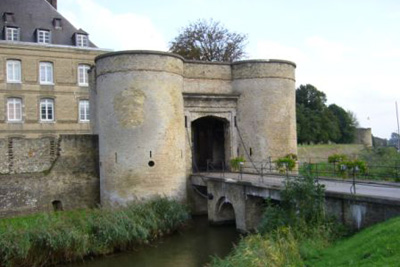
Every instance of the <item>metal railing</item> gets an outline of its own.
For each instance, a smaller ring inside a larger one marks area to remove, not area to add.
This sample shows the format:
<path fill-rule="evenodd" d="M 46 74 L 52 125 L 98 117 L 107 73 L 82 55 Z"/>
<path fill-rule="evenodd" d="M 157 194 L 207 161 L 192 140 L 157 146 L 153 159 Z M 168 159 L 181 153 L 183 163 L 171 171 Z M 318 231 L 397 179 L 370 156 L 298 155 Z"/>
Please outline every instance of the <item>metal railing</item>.
<path fill-rule="evenodd" d="M 238 176 L 238 180 L 243 180 L 243 174 L 248 174 L 259 175 L 259 183 L 264 183 L 264 178 L 270 176 L 295 177 L 305 173 L 313 176 L 316 182 L 320 180 L 340 179 L 341 181 L 351 183 L 350 192 L 356 195 L 356 184 L 374 184 L 379 187 L 383 182 L 400 182 L 400 162 L 390 162 L 390 165 L 379 165 L 367 166 L 366 171 L 361 171 L 358 167 L 350 168 L 344 167 L 339 163 L 328 163 L 326 158 L 325 162 L 320 159 L 312 158 L 302 159 L 298 160 L 296 166 L 291 171 L 287 165 L 279 166 L 276 162 L 277 158 L 269 157 L 263 161 L 252 161 L 251 164 L 247 162 L 239 165 Z M 224 178 L 226 172 L 232 172 L 231 168 L 227 163 L 222 161 L 217 163 L 207 159 L 207 173 L 221 173 L 220 177 Z M 400 187 L 400 183 L 397 184 L 393 183 L 392 186 Z"/>

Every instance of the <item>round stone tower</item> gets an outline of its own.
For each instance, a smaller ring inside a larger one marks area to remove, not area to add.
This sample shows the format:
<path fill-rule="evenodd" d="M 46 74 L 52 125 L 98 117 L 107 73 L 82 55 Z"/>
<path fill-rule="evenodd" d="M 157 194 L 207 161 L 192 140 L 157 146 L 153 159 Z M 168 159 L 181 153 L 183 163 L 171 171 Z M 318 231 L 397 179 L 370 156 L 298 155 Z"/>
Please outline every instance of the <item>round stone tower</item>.
<path fill-rule="evenodd" d="M 96 105 L 95 131 L 99 135 L 100 157 L 100 181 L 101 203 L 106 206 L 124 204 L 130 201 L 143 200 L 159 196 L 164 196 L 180 200 L 184 199 L 186 195 L 185 162 L 185 135 L 182 92 L 183 82 L 183 58 L 172 54 L 152 51 L 123 51 L 101 55 L 96 60 L 95 81 L 96 85 L 94 101 Z"/>
<path fill-rule="evenodd" d="M 278 60 L 250 60 L 237 62 L 232 65 L 233 86 L 233 91 L 240 94 L 238 103 L 237 124 L 245 145 L 254 162 L 267 160 L 270 157 L 275 158 L 284 156 L 290 153 L 297 154 L 296 116 L 295 107 L 295 70 L 296 66 L 293 62 Z M 242 149 L 238 154 L 245 155 Z"/>

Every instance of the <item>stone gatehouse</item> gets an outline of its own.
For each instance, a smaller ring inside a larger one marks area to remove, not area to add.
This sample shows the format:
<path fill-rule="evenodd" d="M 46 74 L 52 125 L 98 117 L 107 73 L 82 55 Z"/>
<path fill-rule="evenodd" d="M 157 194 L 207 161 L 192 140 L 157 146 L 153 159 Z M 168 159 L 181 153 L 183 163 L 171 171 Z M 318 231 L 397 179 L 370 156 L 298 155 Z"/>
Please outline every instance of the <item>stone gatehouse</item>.
<path fill-rule="evenodd" d="M 245 157 L 248 162 L 260 162 L 271 156 L 276 157 L 297 152 L 295 102 L 295 64 L 289 61 L 277 60 L 249 60 L 230 63 L 221 63 L 188 61 L 175 54 L 152 51 L 121 51 L 98 56 L 92 74 L 90 104 L 93 116 L 92 121 L 93 132 L 99 136 L 100 181 L 101 204 L 106 205 L 122 204 L 128 201 L 145 199 L 157 196 L 165 196 L 184 200 L 186 196 L 186 184 L 189 174 L 211 167 L 215 169 L 228 168 L 230 159 L 239 156 Z"/>

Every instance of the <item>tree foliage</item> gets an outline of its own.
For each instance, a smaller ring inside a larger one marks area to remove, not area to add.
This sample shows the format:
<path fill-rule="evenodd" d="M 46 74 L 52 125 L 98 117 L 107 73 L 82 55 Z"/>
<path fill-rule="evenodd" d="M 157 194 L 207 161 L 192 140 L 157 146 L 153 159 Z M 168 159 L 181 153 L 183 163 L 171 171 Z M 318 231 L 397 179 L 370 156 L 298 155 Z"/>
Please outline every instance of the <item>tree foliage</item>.
<path fill-rule="evenodd" d="M 320 91 L 312 85 L 309 84 L 305 85 L 300 85 L 296 92 L 297 131 L 298 141 L 300 143 L 326 143 L 330 142 L 341 143 L 351 143 L 354 139 L 356 127 L 358 124 L 356 117 L 352 112 L 346 111 L 338 105 L 333 104 L 328 107 L 326 104 L 327 99 L 325 93 Z"/>
<path fill-rule="evenodd" d="M 241 59 L 245 56 L 244 47 L 246 45 L 247 35 L 231 32 L 222 26 L 220 22 L 217 22 L 211 19 L 207 20 L 202 19 L 195 22 L 191 23 L 187 27 L 182 29 L 178 36 L 172 41 L 170 43 L 169 51 L 180 55 L 189 60 L 213 61 L 230 62 Z"/>

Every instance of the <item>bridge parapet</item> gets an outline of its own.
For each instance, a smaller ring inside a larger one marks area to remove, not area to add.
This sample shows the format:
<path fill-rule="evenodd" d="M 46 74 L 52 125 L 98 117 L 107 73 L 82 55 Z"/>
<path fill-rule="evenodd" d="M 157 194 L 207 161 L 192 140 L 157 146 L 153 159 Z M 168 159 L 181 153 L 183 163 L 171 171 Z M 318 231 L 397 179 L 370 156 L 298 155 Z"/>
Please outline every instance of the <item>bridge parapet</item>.
<path fill-rule="evenodd" d="M 205 176 L 199 175 L 193 175 L 191 178 L 192 185 L 202 187 L 207 189 L 206 201 L 207 211 L 210 223 L 224 223 L 228 221 L 234 221 L 238 230 L 245 232 L 255 229 L 261 218 L 265 204 L 265 199 L 271 199 L 276 201 L 280 201 L 280 192 L 284 187 L 284 177 L 278 182 L 276 177 L 268 177 L 261 184 L 256 175 L 251 176 L 247 175 L 244 180 L 234 179 L 232 175 L 228 174 L 224 177 L 213 174 Z M 366 188 L 357 188 L 358 195 L 352 194 L 349 188 L 351 184 L 334 180 L 336 181 L 319 181 L 326 185 L 325 199 L 326 213 L 334 216 L 341 222 L 356 230 L 384 221 L 395 216 L 400 216 L 400 193 L 400 188 L 391 185 L 361 185 Z M 389 193 L 385 195 L 386 189 Z"/>

